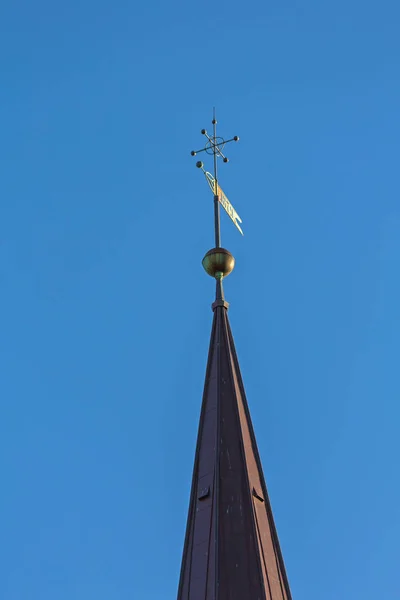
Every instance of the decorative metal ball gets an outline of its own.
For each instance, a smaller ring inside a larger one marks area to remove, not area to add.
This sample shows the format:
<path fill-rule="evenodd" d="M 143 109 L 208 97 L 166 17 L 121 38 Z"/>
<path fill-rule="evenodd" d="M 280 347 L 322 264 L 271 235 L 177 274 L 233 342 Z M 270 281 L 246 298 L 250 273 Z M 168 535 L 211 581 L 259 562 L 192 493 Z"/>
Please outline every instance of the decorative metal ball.
<path fill-rule="evenodd" d="M 234 138 L 233 138 L 235 142 L 239 141 L 239 136 L 234 136 Z"/>
<path fill-rule="evenodd" d="M 235 260 L 232 254 L 227 250 L 223 248 L 213 248 L 207 252 L 202 261 L 203 269 L 211 276 L 215 278 L 226 277 L 232 272 L 235 265 Z"/>
<path fill-rule="evenodd" d="M 191 151 L 191 155 L 194 156 L 196 155 L 196 152 L 195 151 Z"/>
<path fill-rule="evenodd" d="M 230 160 L 226 157 L 224 157 L 223 162 L 226 163 Z"/>
<path fill-rule="evenodd" d="M 196 167 L 198 168 L 202 168 L 203 166 L 203 162 L 201 161 L 197 161 L 196 163 Z"/>
<path fill-rule="evenodd" d="M 201 134 L 205 135 L 206 131 L 207 130 L 203 129 L 201 130 Z"/>

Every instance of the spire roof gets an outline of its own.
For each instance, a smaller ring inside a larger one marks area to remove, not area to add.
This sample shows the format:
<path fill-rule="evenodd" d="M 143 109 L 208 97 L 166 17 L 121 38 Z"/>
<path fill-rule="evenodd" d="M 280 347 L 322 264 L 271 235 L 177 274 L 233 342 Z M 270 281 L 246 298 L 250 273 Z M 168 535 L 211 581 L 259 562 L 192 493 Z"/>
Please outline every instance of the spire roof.
<path fill-rule="evenodd" d="M 224 301 L 221 277 L 217 282 L 217 290 L 205 382 L 194 467 L 188 519 L 178 595 L 178 600 L 291 600 L 291 596 L 251 420 L 227 312 L 228 304 Z"/>
<path fill-rule="evenodd" d="M 203 151 L 214 156 L 214 175 L 204 170 L 202 161 L 198 161 L 196 166 L 203 171 L 214 196 L 215 247 L 206 253 L 202 263 L 206 272 L 216 280 L 216 299 L 212 306 L 214 313 L 196 452 L 178 595 L 178 600 L 291 600 L 291 595 L 268 496 L 227 312 L 229 306 L 224 297 L 222 281 L 233 271 L 235 260 L 231 253 L 221 247 L 220 224 L 220 203 L 239 231 L 243 233 L 239 225 L 241 219 L 219 186 L 217 175 L 217 158 L 229 162 L 222 151 L 226 143 L 239 140 L 238 135 L 227 141 L 217 135 L 214 109 L 213 134 L 209 135 L 204 128 L 201 132 L 207 139 L 205 147 L 197 151 L 192 151 L 192 157 Z"/>

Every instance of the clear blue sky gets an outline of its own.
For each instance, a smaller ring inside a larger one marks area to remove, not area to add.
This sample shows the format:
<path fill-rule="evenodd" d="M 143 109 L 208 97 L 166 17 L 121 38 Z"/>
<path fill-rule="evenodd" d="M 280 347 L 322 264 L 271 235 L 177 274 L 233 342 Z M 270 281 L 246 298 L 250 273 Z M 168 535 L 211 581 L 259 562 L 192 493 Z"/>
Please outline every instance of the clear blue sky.
<path fill-rule="evenodd" d="M 171 600 L 176 595 L 215 286 L 201 269 L 201 257 L 213 244 L 211 194 L 189 151 L 202 143 L 200 128 L 210 126 L 212 106 L 217 105 L 221 135 L 242 137 L 229 151 L 231 162 L 221 168 L 221 184 L 243 220 L 244 239 L 223 217 L 223 244 L 234 253 L 238 265 L 225 286 L 238 353 L 288 571 L 295 600 L 399 600 L 400 485 L 399 481 L 400 221 L 398 164 L 400 147 L 400 5 L 396 0 L 278 1 L 165 2 L 15 0 L 0 8 L 1 196 L 0 245 L 1 300 L 0 539 L 0 600 Z"/>

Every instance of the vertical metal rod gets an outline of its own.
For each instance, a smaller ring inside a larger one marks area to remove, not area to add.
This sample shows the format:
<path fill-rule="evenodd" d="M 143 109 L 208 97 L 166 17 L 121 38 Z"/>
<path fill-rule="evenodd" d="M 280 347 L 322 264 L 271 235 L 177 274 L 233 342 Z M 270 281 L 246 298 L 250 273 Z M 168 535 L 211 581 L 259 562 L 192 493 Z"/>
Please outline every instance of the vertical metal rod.
<path fill-rule="evenodd" d="M 218 195 L 214 195 L 214 210 L 215 232 L 215 245 L 217 248 L 221 247 L 220 230 L 220 205 L 218 199 Z"/>
<path fill-rule="evenodd" d="M 215 233 L 215 244 L 216 248 L 221 247 L 220 220 L 220 204 L 218 200 L 218 190 L 217 167 L 217 152 L 215 146 L 217 143 L 217 129 L 216 112 L 214 106 L 213 111 L 213 141 L 214 145 L 213 149 L 214 163 L 214 178 L 215 182 L 214 203 L 214 211 Z"/>

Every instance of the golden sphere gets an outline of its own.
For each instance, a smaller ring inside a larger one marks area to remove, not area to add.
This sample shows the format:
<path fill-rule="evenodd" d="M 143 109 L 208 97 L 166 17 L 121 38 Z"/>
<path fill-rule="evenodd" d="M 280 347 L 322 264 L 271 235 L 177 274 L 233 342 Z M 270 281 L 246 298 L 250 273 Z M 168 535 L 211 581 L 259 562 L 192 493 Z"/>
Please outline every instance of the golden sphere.
<path fill-rule="evenodd" d="M 235 264 L 235 260 L 232 254 L 227 250 L 223 248 L 213 248 L 207 252 L 202 261 L 202 264 L 206 272 L 211 276 L 215 278 L 225 277 L 232 272 Z"/>

